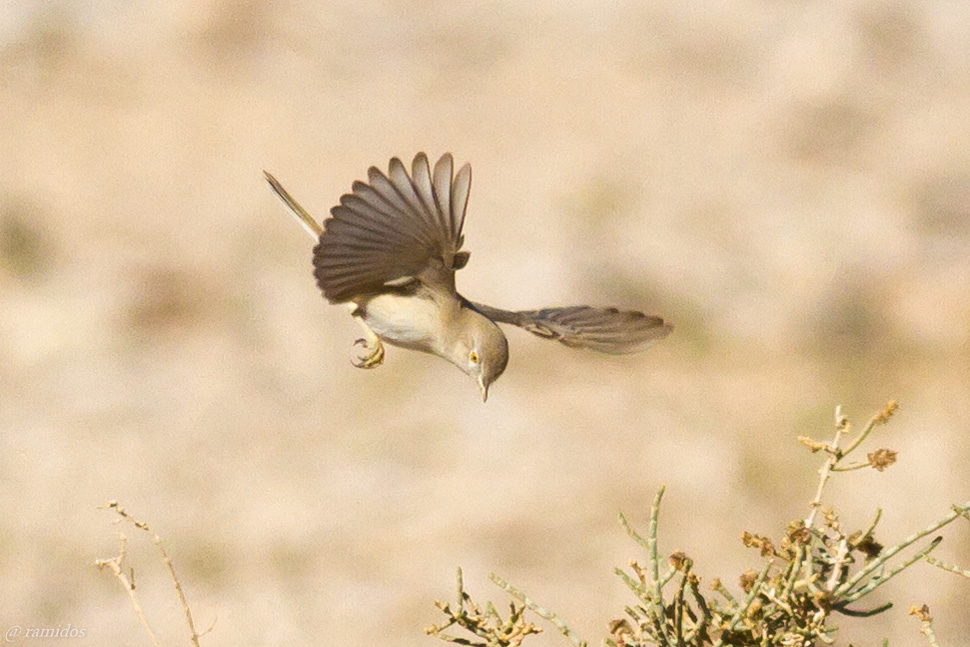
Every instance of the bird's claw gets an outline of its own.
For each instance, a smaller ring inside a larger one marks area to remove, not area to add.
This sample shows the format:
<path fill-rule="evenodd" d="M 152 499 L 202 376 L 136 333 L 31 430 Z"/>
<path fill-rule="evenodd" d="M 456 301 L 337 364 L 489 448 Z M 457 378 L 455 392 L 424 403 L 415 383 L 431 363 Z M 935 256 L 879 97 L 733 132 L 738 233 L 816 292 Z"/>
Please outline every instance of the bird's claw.
<path fill-rule="evenodd" d="M 371 351 L 369 354 L 359 357 L 356 361 L 351 361 L 356 368 L 369 369 L 378 367 L 383 363 L 385 354 L 383 345 L 379 339 L 375 339 L 375 343 L 372 348 L 367 339 L 362 338 L 354 341 L 354 346 L 361 346 Z"/>

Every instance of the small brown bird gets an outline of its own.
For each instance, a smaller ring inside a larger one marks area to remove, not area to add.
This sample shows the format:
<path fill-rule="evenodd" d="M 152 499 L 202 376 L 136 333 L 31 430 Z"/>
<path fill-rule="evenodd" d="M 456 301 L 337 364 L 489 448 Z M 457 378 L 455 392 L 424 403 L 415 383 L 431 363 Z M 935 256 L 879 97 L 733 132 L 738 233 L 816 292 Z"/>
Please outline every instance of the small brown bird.
<path fill-rule="evenodd" d="M 431 353 L 447 360 L 478 382 L 484 402 L 490 385 L 504 372 L 508 361 L 508 342 L 496 322 L 519 326 L 543 338 L 558 340 L 566 346 L 613 354 L 633 353 L 670 333 L 673 328 L 660 317 L 633 311 L 579 306 L 522 311 L 507 311 L 468 301 L 456 291 L 455 272 L 467 264 L 470 252 L 462 250 L 462 231 L 471 183 L 471 167 L 467 163 L 454 175 L 452 154 L 444 154 L 432 169 L 424 152 L 413 159 L 410 175 L 399 158 L 391 158 L 387 175 L 374 166 L 368 170 L 368 182 L 354 181 L 351 193 L 343 195 L 321 227 L 268 171 L 263 173 L 275 193 L 317 243 L 313 250 L 314 276 L 328 302 L 346 304 L 363 328 L 365 337 L 354 342 L 368 352 L 354 363 L 360 369 L 381 366 L 385 354 L 382 342 L 405 348 Z"/>

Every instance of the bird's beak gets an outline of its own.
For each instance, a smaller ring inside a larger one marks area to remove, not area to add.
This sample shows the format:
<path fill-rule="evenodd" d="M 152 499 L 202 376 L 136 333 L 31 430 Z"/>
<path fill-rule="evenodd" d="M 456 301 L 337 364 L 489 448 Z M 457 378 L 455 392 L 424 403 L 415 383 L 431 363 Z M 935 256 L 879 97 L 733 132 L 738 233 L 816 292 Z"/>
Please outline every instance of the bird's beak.
<path fill-rule="evenodd" d="M 480 376 L 478 381 L 482 395 L 483 402 L 487 401 L 489 385 L 484 381 L 484 376 Z"/>

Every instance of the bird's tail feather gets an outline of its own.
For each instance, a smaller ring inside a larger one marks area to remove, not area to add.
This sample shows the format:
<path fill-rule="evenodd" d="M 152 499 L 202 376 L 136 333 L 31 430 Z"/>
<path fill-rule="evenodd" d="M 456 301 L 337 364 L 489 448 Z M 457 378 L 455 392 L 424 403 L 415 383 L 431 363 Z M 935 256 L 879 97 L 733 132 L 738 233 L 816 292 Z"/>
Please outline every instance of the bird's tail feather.
<path fill-rule="evenodd" d="M 321 225 L 293 198 L 273 175 L 264 170 L 264 175 L 267 181 L 276 195 L 313 239 L 317 241 L 323 232 Z"/>

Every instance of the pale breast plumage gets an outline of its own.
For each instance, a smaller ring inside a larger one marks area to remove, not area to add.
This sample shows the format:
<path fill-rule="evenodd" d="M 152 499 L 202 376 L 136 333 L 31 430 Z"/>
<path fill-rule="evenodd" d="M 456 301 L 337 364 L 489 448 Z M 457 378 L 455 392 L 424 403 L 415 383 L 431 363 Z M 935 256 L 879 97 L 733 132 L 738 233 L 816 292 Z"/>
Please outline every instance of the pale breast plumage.
<path fill-rule="evenodd" d="M 360 309 L 363 314 L 362 318 L 369 328 L 385 341 L 401 347 L 428 351 L 430 342 L 438 336 L 441 317 L 438 303 L 431 299 L 393 293 L 385 293 L 376 295 L 362 303 Z"/>

